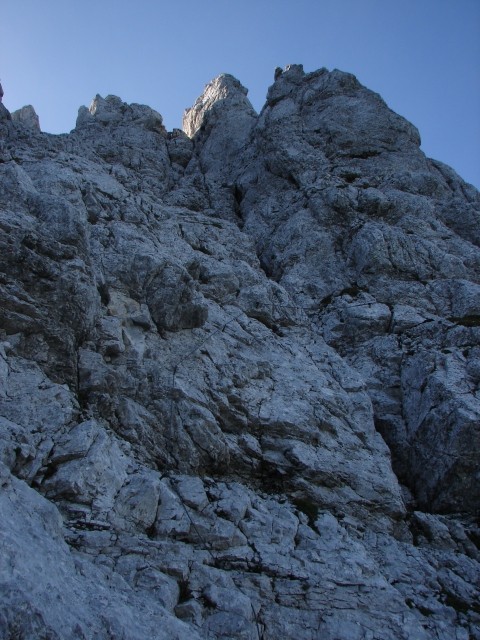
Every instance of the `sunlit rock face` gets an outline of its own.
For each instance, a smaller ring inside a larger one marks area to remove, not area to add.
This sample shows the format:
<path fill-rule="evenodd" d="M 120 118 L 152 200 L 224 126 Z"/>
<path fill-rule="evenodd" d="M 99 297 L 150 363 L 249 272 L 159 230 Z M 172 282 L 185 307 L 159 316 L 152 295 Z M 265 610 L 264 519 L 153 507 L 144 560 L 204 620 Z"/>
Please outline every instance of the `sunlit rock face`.
<path fill-rule="evenodd" d="M 41 133 L 28 107 L 24 117 L 0 110 L 0 481 L 1 485 L 0 638 L 168 638 L 369 640 L 480 638 L 479 464 L 480 384 L 480 195 L 448 167 L 423 156 L 418 131 L 348 73 L 323 69 L 306 74 L 300 64 L 277 70 L 260 115 L 254 111 L 240 82 L 225 73 L 212 81 L 184 117 L 184 130 L 165 131 L 160 114 L 148 107 L 97 94 L 89 108 L 80 107 L 75 131 L 59 137 Z"/>

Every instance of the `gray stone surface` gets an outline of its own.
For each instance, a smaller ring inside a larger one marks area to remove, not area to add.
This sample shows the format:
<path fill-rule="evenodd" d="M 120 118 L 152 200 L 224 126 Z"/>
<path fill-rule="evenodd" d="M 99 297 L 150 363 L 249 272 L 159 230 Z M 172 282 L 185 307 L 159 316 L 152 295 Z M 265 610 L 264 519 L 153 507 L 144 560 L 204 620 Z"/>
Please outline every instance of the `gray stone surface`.
<path fill-rule="evenodd" d="M 323 69 L 306 75 L 299 64 L 277 71 L 264 108 L 257 116 L 237 79 L 219 75 L 184 117 L 184 131 L 165 132 L 160 114 L 147 107 L 97 95 L 89 108 L 81 107 L 74 132 L 59 136 L 44 134 L 0 113 L 0 593 L 0 636 L 7 638 L 166 638 L 374 640 L 468 640 L 480 638 L 479 426 L 480 422 L 480 195 L 449 168 L 422 155 L 417 130 L 349 74 Z"/>
<path fill-rule="evenodd" d="M 362 87 L 352 75 L 323 69 L 306 75 L 300 65 L 292 65 L 278 75 L 245 150 L 226 166 L 225 161 L 210 164 L 205 175 L 211 180 L 227 174 L 239 193 L 238 213 L 244 232 L 255 240 L 260 261 L 267 274 L 286 289 L 296 305 L 305 310 L 316 330 L 362 375 L 373 403 L 376 425 L 391 448 L 397 475 L 413 490 L 424 509 L 477 512 L 480 498 L 476 481 L 469 487 L 463 484 L 478 465 L 478 384 L 464 370 L 479 341 L 479 244 L 475 234 L 459 233 L 462 218 L 479 221 L 479 193 L 447 168 L 426 158 L 419 148 L 420 137 L 413 126 L 389 110 L 378 95 Z M 234 125 L 231 130 L 215 129 L 206 141 L 199 135 L 197 144 L 208 149 L 210 158 L 216 158 L 214 144 L 226 148 L 237 135 Z M 211 84 L 207 89 L 208 100 L 196 101 L 204 106 L 204 121 L 208 123 L 212 109 Z M 411 375 L 423 375 L 417 386 L 406 381 Z M 224 126 L 232 121 L 231 106 L 227 106 Z M 249 114 L 249 107 L 230 98 L 238 107 Z M 224 100 L 218 99 L 215 118 Z M 448 220 L 441 212 L 449 210 Z"/>
<path fill-rule="evenodd" d="M 40 131 L 40 123 L 39 118 L 34 109 L 32 105 L 27 105 L 18 110 L 14 111 L 11 115 L 13 121 L 18 122 L 22 124 L 26 127 L 35 130 Z"/>

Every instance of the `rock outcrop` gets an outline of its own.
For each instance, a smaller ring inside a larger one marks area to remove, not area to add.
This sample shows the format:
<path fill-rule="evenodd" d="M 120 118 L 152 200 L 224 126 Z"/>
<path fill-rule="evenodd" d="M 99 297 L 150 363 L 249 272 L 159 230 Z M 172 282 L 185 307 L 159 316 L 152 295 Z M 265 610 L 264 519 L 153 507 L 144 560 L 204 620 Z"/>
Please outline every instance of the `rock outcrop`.
<path fill-rule="evenodd" d="M 184 118 L 184 131 L 167 132 L 157 111 L 107 95 L 80 109 L 75 130 L 59 137 L 41 133 L 31 120 L 0 111 L 0 531 L 0 636 L 7 638 L 166 638 L 374 640 L 480 639 L 480 491 L 480 194 L 446 166 L 423 155 L 417 130 L 349 74 L 324 69 L 306 74 L 300 64 L 277 71 L 263 111 L 256 115 L 240 82 L 227 74 L 214 79 Z"/>
<path fill-rule="evenodd" d="M 26 127 L 39 131 L 40 131 L 40 125 L 39 118 L 34 109 L 32 105 L 27 105 L 16 111 L 11 114 L 13 120 L 21 123 Z"/>

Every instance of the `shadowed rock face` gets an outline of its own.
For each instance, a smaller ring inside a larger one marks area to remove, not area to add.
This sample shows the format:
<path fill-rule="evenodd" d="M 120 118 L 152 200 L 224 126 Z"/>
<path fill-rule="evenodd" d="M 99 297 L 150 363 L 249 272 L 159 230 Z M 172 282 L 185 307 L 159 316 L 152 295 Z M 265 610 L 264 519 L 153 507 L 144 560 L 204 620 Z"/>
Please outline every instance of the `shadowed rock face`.
<path fill-rule="evenodd" d="M 157 111 L 107 95 L 80 109 L 75 131 L 61 137 L 43 134 L 24 119 L 0 111 L 0 479 L 1 485 L 0 636 L 26 638 L 184 638 L 461 639 L 480 638 L 478 503 L 480 396 L 480 195 L 446 166 L 423 156 L 417 130 L 349 74 L 322 69 L 307 75 L 299 64 L 277 71 L 260 116 L 253 110 L 244 87 L 229 74 L 217 77 L 184 116 L 184 131 L 166 132 Z"/>

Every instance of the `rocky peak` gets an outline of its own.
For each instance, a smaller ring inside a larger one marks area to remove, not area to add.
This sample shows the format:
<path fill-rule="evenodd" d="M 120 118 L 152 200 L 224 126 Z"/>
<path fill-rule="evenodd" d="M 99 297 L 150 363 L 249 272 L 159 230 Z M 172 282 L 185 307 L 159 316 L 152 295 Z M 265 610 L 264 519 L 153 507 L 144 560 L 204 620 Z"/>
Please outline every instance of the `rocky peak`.
<path fill-rule="evenodd" d="M 286 87 L 290 87 L 290 89 L 300 84 L 306 75 L 302 64 L 289 64 L 283 69 L 280 67 L 276 67 L 274 75 L 274 84 L 269 89 L 267 95 L 267 103 L 275 100 L 277 95 L 282 93 L 281 87 L 283 87 L 283 92 L 287 93 Z"/>
<path fill-rule="evenodd" d="M 191 108 L 186 110 L 183 119 L 183 128 L 186 134 L 191 137 L 194 143 L 196 160 L 203 175 L 207 198 L 213 210 L 221 217 L 235 220 L 235 189 L 232 177 L 235 172 L 234 167 L 245 151 L 252 131 L 259 118 L 247 97 L 247 89 L 232 75 L 222 74 L 207 84 L 204 91 Z"/>
<path fill-rule="evenodd" d="M 202 162 L 205 182 L 218 203 L 221 184 L 234 185 L 236 210 L 243 229 L 255 241 L 259 257 L 267 273 L 286 289 L 299 307 L 318 310 L 323 337 L 354 365 L 368 352 L 391 340 L 387 335 L 390 321 L 403 318 L 407 307 L 412 318 L 458 318 L 477 317 L 476 305 L 479 257 L 470 262 L 476 231 L 465 244 L 454 232 L 461 219 L 478 220 L 478 195 L 466 196 L 461 207 L 451 188 L 457 181 L 427 159 L 419 148 L 420 138 L 415 127 L 390 109 L 378 94 L 362 86 L 352 74 L 324 69 L 305 74 L 301 65 L 291 65 L 283 71 L 277 71 L 264 108 L 244 137 L 239 137 L 231 111 L 219 109 L 213 125 L 200 134 L 196 150 Z M 438 509 L 474 509 L 480 498 L 472 476 L 460 470 L 470 464 L 459 454 L 451 457 L 446 465 L 440 465 L 433 451 L 422 464 L 418 464 L 415 419 L 405 419 L 406 394 L 400 400 L 395 383 L 389 391 L 377 388 L 377 376 L 393 380 L 403 375 L 403 386 L 411 373 L 400 342 L 392 361 L 368 365 L 377 371 L 370 385 L 371 399 L 380 410 L 376 422 L 395 453 L 397 471 L 408 484 L 415 477 L 416 492 L 424 507 L 433 501 Z M 444 235 L 436 211 L 449 211 L 451 206 L 462 213 Z M 375 324 L 376 330 L 358 342 L 359 323 Z M 455 446 L 462 449 L 465 436 L 473 428 L 463 420 Z M 452 410 L 446 384 L 442 413 Z M 437 438 L 423 422 L 424 440 Z M 356 317 L 365 306 L 370 319 Z M 404 359 L 401 373 L 397 366 L 396 358 Z M 463 481 L 452 480 L 455 468 Z M 466 407 L 459 396 L 453 405 Z M 441 246 L 446 253 L 444 261 L 438 254 Z M 460 484 L 467 489 L 460 500 Z M 341 291 L 352 291 L 355 295 L 342 295 Z M 231 153 L 233 139 L 238 145 Z M 444 359 L 439 349 L 438 362 Z M 469 205 L 471 196 L 477 204 Z"/>
<path fill-rule="evenodd" d="M 40 131 L 40 123 L 39 118 L 35 111 L 34 107 L 31 105 L 26 105 L 20 109 L 15 111 L 11 114 L 13 121 L 21 123 L 22 125 L 28 128 L 36 131 Z"/>
<path fill-rule="evenodd" d="M 40 125 L 39 118 L 35 111 L 34 107 L 31 105 L 27 105 L 11 113 L 6 108 L 2 103 L 4 91 L 0 82 L 0 120 L 11 120 L 14 122 L 19 123 L 23 126 L 33 131 L 40 132 Z"/>
<path fill-rule="evenodd" d="M 114 125 L 115 126 L 123 125 L 128 126 L 132 125 L 139 126 L 166 136 L 166 131 L 163 125 L 163 120 L 161 115 L 153 109 L 145 105 L 135 104 L 128 104 L 124 102 L 118 97 L 113 95 L 109 95 L 105 98 L 97 94 L 91 103 L 88 109 L 84 106 L 80 107 L 77 118 L 76 127 L 79 128 L 94 124 L 100 124 L 104 126 Z"/>
<path fill-rule="evenodd" d="M 379 95 L 362 86 L 354 75 L 337 70 L 330 72 L 325 68 L 306 74 L 301 65 L 290 65 L 283 71 L 277 71 L 275 82 L 268 90 L 265 117 L 276 121 L 283 120 L 290 130 L 297 125 L 300 112 L 305 139 L 323 148 L 329 158 L 340 155 L 356 159 L 367 159 L 386 152 L 401 152 L 406 149 L 411 154 L 417 151 L 420 144 L 420 137 L 417 129 L 403 118 L 390 110 Z"/>
<path fill-rule="evenodd" d="M 252 119 L 256 114 L 247 96 L 248 90 L 233 76 L 229 74 L 221 74 L 207 84 L 202 94 L 196 101 L 193 106 L 185 111 L 183 118 L 183 129 L 189 137 L 193 137 L 200 130 L 205 129 L 208 123 L 213 125 L 212 118 L 220 119 L 220 112 L 224 118 L 227 113 L 237 117 L 241 114 L 247 114 Z"/>

